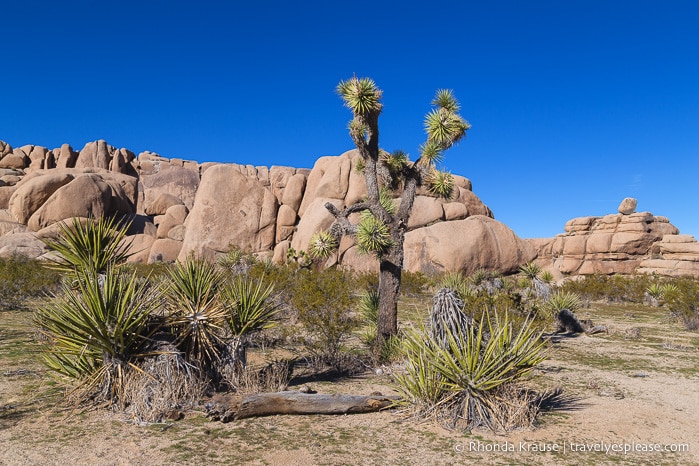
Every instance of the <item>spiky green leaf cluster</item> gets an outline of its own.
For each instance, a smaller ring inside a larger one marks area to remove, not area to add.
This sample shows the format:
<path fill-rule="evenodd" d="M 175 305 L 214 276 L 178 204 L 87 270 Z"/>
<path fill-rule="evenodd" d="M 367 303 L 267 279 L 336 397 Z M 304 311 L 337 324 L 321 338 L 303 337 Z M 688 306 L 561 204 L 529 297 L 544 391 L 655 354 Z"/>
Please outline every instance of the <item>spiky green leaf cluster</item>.
<path fill-rule="evenodd" d="M 415 405 L 424 413 L 434 413 L 445 407 L 449 416 L 466 423 L 467 429 L 482 425 L 494 429 L 506 421 L 498 418 L 496 407 L 498 401 L 498 390 L 525 377 L 533 368 L 544 360 L 546 344 L 540 337 L 541 333 L 535 329 L 529 320 L 515 330 L 506 313 L 503 318 L 484 316 L 481 320 L 462 332 L 455 334 L 449 329 L 446 333 L 447 346 L 441 346 L 426 328 L 412 328 L 406 331 L 403 348 L 406 359 L 406 372 L 396 376 L 399 390 L 407 402 Z"/>
<path fill-rule="evenodd" d="M 323 230 L 321 230 L 313 234 L 309 242 L 309 254 L 314 258 L 326 259 L 337 249 L 338 245 L 336 238 L 328 232 Z"/>
<path fill-rule="evenodd" d="M 434 169 L 429 174 L 426 181 L 428 191 L 432 194 L 444 199 L 451 199 L 454 191 L 454 178 L 452 174 L 448 172 Z"/>
<path fill-rule="evenodd" d="M 278 312 L 278 306 L 269 300 L 274 288 L 273 284 L 264 286 L 262 281 L 256 282 L 246 277 L 238 276 L 230 286 L 225 287 L 222 294 L 228 310 L 227 319 L 229 327 L 233 335 L 240 336 L 272 327 L 276 324 L 275 319 Z"/>
<path fill-rule="evenodd" d="M 457 113 L 460 109 L 460 106 L 457 100 L 453 94 L 453 91 L 449 89 L 439 89 L 436 93 L 435 98 L 431 101 L 432 105 L 446 110 L 453 113 Z"/>
<path fill-rule="evenodd" d="M 93 271 L 101 274 L 110 266 L 123 264 L 133 253 L 128 252 L 131 243 L 124 241 L 129 224 L 120 222 L 113 218 L 100 217 L 99 219 L 90 218 L 83 220 L 73 218 L 71 224 L 59 223 L 60 234 L 57 239 L 44 241 L 48 248 L 58 254 L 48 263 L 49 267 L 65 273 L 74 274 L 79 271 Z"/>
<path fill-rule="evenodd" d="M 360 252 L 367 254 L 371 253 L 380 256 L 384 254 L 394 244 L 391 236 L 389 227 L 383 222 L 368 211 L 363 211 L 360 222 L 357 226 L 356 238 Z"/>
<path fill-rule="evenodd" d="M 383 151 L 381 153 L 381 160 L 389 169 L 393 173 L 399 173 L 407 166 L 409 159 L 408 154 L 401 150 L 397 150 L 390 153 Z"/>
<path fill-rule="evenodd" d="M 540 266 L 533 262 L 528 263 L 524 264 L 519 267 L 519 271 L 525 275 L 525 276 L 531 280 L 538 278 L 542 271 L 542 269 Z"/>
<path fill-rule="evenodd" d="M 420 148 L 420 154 L 421 160 L 423 160 L 429 165 L 433 166 L 441 161 L 443 157 L 443 150 L 436 142 L 427 140 Z"/>
<path fill-rule="evenodd" d="M 544 305 L 546 309 L 555 314 L 564 309 L 574 312 L 582 307 L 582 301 L 577 293 L 558 290 L 549 296 L 548 300 L 546 301 Z"/>
<path fill-rule="evenodd" d="M 465 135 L 466 131 L 470 128 L 470 124 L 458 114 L 460 107 L 451 90 L 439 90 L 432 102 L 436 107 L 426 115 L 424 124 L 428 137 L 427 144 L 432 143 L 437 147 L 431 147 L 423 148 L 423 152 L 432 153 L 436 151 L 447 149 L 457 142 Z"/>
<path fill-rule="evenodd" d="M 386 212 L 390 215 L 394 214 L 396 210 L 395 202 L 393 198 L 393 192 L 389 187 L 384 187 L 380 189 L 379 196 L 379 202 Z"/>
<path fill-rule="evenodd" d="M 136 358 L 143 356 L 149 337 L 147 329 L 148 320 L 158 307 L 159 302 L 153 288 L 149 288 L 146 283 L 138 280 L 134 274 L 128 275 L 116 273 L 110 267 L 105 272 L 83 271 L 77 279 L 71 282 L 64 282 L 60 293 L 40 306 L 35 317 L 35 323 L 45 338 L 46 343 L 42 353 L 44 362 L 51 370 L 74 379 L 89 387 L 105 384 L 104 388 L 109 392 L 126 366 L 133 365 Z"/>
<path fill-rule="evenodd" d="M 441 109 L 434 109 L 427 114 L 424 125 L 428 136 L 428 140 L 434 142 L 440 147 L 445 149 L 450 147 L 461 139 L 470 126 L 464 119 L 457 114 Z"/>
<path fill-rule="evenodd" d="M 337 87 L 337 92 L 342 98 L 346 106 L 351 109 L 355 115 L 365 115 L 374 112 L 379 112 L 382 107 L 381 101 L 382 92 L 371 78 L 357 78 L 356 76 L 348 80 L 341 81 Z"/>
<path fill-rule="evenodd" d="M 223 340 L 221 336 L 226 320 L 226 310 L 219 300 L 219 292 L 223 284 L 223 276 L 221 272 L 214 264 L 201 260 L 189 259 L 183 263 L 177 262 L 169 271 L 169 283 L 165 291 L 169 311 L 168 322 L 177 337 L 178 346 L 182 347 L 189 358 L 206 363 L 219 359 Z"/>

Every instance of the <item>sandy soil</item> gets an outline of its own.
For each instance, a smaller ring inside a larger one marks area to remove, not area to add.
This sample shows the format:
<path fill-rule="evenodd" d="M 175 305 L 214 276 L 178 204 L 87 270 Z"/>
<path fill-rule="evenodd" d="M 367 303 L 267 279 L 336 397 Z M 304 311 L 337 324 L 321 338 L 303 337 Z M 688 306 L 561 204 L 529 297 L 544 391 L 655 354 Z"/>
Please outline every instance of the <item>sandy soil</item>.
<path fill-rule="evenodd" d="M 660 314 L 635 315 L 622 310 L 602 307 L 589 312 L 589 317 L 608 325 L 610 333 L 563 339 L 552 347 L 549 360 L 543 363 L 529 384 L 539 387 L 562 386 L 570 399 L 564 409 L 542 414 L 535 429 L 500 435 L 478 430 L 468 434 L 448 431 L 431 422 L 417 423 L 396 412 L 341 416 L 276 416 L 228 423 L 208 422 L 201 412 L 188 413 L 184 420 L 167 424 L 140 426 L 107 411 L 69 412 L 53 407 L 56 393 L 30 355 L 5 358 L 16 335 L 9 331 L 0 334 L 0 348 L 5 365 L 0 381 L 0 464 L 15 465 L 40 464 L 104 465 L 205 464 L 301 465 L 328 464 L 597 464 L 699 464 L 699 427 L 695 419 L 699 408 L 699 335 L 669 325 Z M 313 385 L 319 392 L 368 394 L 376 390 L 391 395 L 390 375 L 371 375 Z M 689 451 L 664 451 L 677 448 Z"/>

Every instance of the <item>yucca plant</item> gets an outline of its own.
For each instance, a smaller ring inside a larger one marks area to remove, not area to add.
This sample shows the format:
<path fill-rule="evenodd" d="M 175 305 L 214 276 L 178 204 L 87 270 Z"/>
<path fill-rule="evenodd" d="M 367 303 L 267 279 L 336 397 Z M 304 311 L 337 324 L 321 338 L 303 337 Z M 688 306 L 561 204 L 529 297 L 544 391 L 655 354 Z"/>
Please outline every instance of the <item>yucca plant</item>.
<path fill-rule="evenodd" d="M 582 307 L 582 301 L 577 293 L 558 290 L 551 294 L 544 306 L 553 314 L 555 314 L 562 310 L 566 309 L 572 312 L 576 311 Z"/>
<path fill-rule="evenodd" d="M 46 342 L 42 351 L 42 359 L 49 369 L 75 380 L 86 395 L 98 393 L 99 398 L 114 401 L 118 399 L 128 371 L 138 368 L 137 361 L 149 354 L 149 338 L 153 331 L 148 321 L 160 305 L 157 292 L 134 275 L 119 274 L 108 266 L 100 274 L 95 270 L 78 271 L 77 279 L 71 283 L 65 282 L 60 292 L 38 308 L 34 321 Z"/>
<path fill-rule="evenodd" d="M 525 276 L 531 280 L 537 278 L 541 274 L 542 270 L 540 266 L 533 262 L 528 263 L 524 264 L 519 267 L 519 271 L 525 275 Z"/>
<path fill-rule="evenodd" d="M 74 217 L 70 225 L 64 222 L 59 224 L 61 230 L 58 239 L 44 241 L 49 249 L 58 254 L 48 262 L 48 266 L 54 269 L 65 273 L 74 274 L 79 271 L 93 271 L 102 274 L 108 267 L 123 264 L 133 254 L 129 252 L 130 242 L 124 240 L 130 223 L 117 220 L 113 218 L 100 217 L 99 219 L 91 218 L 83 220 Z"/>
<path fill-rule="evenodd" d="M 548 270 L 544 270 L 540 273 L 539 277 L 545 284 L 549 285 L 553 282 L 554 278 L 553 274 L 549 271 Z"/>
<path fill-rule="evenodd" d="M 337 241 L 335 237 L 326 231 L 321 230 L 313 234 L 309 242 L 309 252 L 312 257 L 323 259 L 328 258 L 337 248 Z"/>
<path fill-rule="evenodd" d="M 473 290 L 470 285 L 468 280 L 459 272 L 447 272 L 440 281 L 438 287 L 441 288 L 447 288 L 455 292 L 462 301 L 473 295 Z"/>
<path fill-rule="evenodd" d="M 546 344 L 530 321 L 526 321 L 518 328 L 513 327 L 506 312 L 503 317 L 485 315 L 476 323 L 455 334 L 447 326 L 446 335 L 446 347 L 425 328 L 413 328 L 406 332 L 403 348 L 407 359 L 405 374 L 397 376 L 398 388 L 406 401 L 417 408 L 420 415 L 434 415 L 452 428 L 463 426 L 467 429 L 482 426 L 495 430 L 510 430 L 519 418 L 510 416 L 514 411 L 501 409 L 502 404 L 517 405 L 518 409 L 539 409 L 530 404 L 530 398 L 517 398 L 517 390 L 506 390 L 527 376 L 533 368 L 545 359 Z"/>
<path fill-rule="evenodd" d="M 231 285 L 222 287 L 222 297 L 228 310 L 226 319 L 230 332 L 235 336 L 242 336 L 266 329 L 276 325 L 276 319 L 279 309 L 279 305 L 270 299 L 274 290 L 274 284 L 265 285 L 261 280 L 256 282 L 247 277 L 237 276 Z"/>
<path fill-rule="evenodd" d="M 167 301 L 168 315 L 167 321 L 175 336 L 177 344 L 189 359 L 196 362 L 203 369 L 209 371 L 213 370 L 213 364 L 220 359 L 222 349 L 224 345 L 223 334 L 226 326 L 227 310 L 219 298 L 219 293 L 223 283 L 223 274 L 215 265 L 203 260 L 189 259 L 183 263 L 177 262 L 169 271 L 169 283 L 163 292 Z"/>
<path fill-rule="evenodd" d="M 256 332 L 272 327 L 277 323 L 276 318 L 280 306 L 271 299 L 274 288 L 273 284 L 264 285 L 262 280 L 256 281 L 247 277 L 237 276 L 234 281 L 222 288 L 221 295 L 226 311 L 227 332 L 231 338 L 227 338 L 225 359 L 221 368 L 229 383 L 236 386 L 247 365 L 247 348 L 250 336 Z"/>
<path fill-rule="evenodd" d="M 447 200 L 452 198 L 454 187 L 454 179 L 451 173 L 444 171 L 433 169 L 427 177 L 426 179 L 428 191 L 436 196 Z"/>

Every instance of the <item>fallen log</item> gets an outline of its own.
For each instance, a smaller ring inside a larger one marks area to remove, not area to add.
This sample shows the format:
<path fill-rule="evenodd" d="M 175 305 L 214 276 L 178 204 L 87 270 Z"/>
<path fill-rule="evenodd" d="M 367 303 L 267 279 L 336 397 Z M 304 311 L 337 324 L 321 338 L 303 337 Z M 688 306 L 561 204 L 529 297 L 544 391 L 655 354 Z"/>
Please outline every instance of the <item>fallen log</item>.
<path fill-rule="evenodd" d="M 321 414 L 331 415 L 375 412 L 391 408 L 400 397 L 377 394 L 368 395 L 320 394 L 308 394 L 295 391 L 285 391 L 281 392 L 253 394 L 242 398 L 233 396 L 217 395 L 206 405 L 207 415 L 210 419 L 224 422 L 248 418 L 284 414 L 288 415 Z"/>

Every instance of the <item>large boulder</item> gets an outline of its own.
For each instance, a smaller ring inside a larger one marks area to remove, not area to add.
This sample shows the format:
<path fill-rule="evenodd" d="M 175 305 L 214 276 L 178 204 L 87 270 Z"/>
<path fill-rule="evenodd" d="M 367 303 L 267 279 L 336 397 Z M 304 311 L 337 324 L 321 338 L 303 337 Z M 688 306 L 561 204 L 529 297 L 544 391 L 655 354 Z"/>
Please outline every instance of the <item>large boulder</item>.
<path fill-rule="evenodd" d="M 274 247 L 277 208 L 278 204 L 273 193 L 259 182 L 244 175 L 235 167 L 221 164 L 208 168 L 202 178 L 194 204 L 186 220 L 186 232 L 182 249 L 179 255 L 179 260 L 185 260 L 190 253 L 202 257 L 213 257 L 216 253 L 229 251 L 234 246 L 246 251 L 255 252 L 270 250 Z"/>
<path fill-rule="evenodd" d="M 23 183 L 19 184 L 9 200 L 8 208 L 16 221 L 20 223 L 27 224 L 29 219 L 57 190 L 66 185 L 74 179 L 74 175 L 63 171 L 53 170 L 41 176 L 34 176 L 30 178 L 26 178 Z"/>
<path fill-rule="evenodd" d="M 87 143 L 80 152 L 75 163 L 75 168 L 99 168 L 109 170 L 112 157 L 118 151 L 104 140 L 99 140 L 97 141 Z"/>
<path fill-rule="evenodd" d="M 433 225 L 408 232 L 405 238 L 405 271 L 428 273 L 450 271 L 461 271 L 469 275 L 480 268 L 505 273 L 515 272 L 521 264 L 531 261 L 536 255 L 536 251 L 504 224 L 487 216 L 477 215 L 466 219 L 448 222 L 440 222 Z"/>
<path fill-rule="evenodd" d="M 74 217 L 91 217 L 98 218 L 110 213 L 112 193 L 112 187 L 97 174 L 85 174 L 77 177 L 71 182 L 55 191 L 41 207 L 29 218 L 27 225 L 31 231 L 37 231 L 61 220 Z"/>

